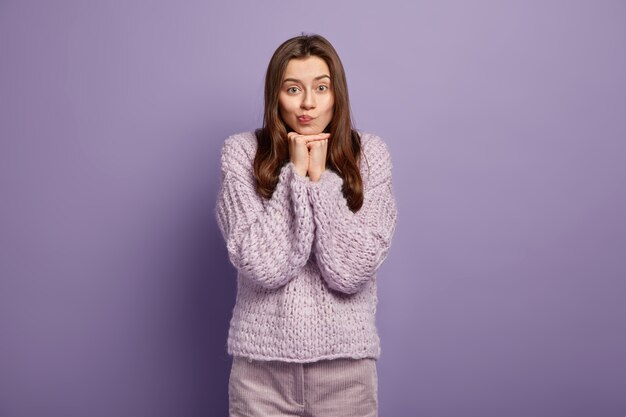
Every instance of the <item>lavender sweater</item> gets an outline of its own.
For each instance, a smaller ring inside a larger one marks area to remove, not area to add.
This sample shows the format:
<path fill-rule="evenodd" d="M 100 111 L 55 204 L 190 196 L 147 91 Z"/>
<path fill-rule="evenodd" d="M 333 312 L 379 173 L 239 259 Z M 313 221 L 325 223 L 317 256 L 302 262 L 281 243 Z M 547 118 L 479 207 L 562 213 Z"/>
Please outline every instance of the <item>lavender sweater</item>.
<path fill-rule="evenodd" d="M 360 131 L 362 142 L 361 172 L 363 180 L 364 200 L 362 208 L 355 213 L 350 211 L 341 190 L 343 179 L 328 168 L 316 183 L 295 172 L 293 163 L 287 163 L 281 170 L 278 183 L 270 201 L 256 194 L 253 165 L 257 142 L 253 131 L 230 136 L 223 146 L 221 160 L 222 186 L 217 200 L 216 214 L 218 225 L 225 239 L 230 260 L 238 271 L 237 295 L 229 330 L 227 348 L 229 354 L 260 360 L 278 360 L 290 362 L 306 362 L 343 357 L 379 359 L 380 343 L 375 321 L 377 298 L 376 272 L 387 255 L 395 228 L 397 212 L 392 189 L 391 160 L 385 143 L 377 136 Z"/>

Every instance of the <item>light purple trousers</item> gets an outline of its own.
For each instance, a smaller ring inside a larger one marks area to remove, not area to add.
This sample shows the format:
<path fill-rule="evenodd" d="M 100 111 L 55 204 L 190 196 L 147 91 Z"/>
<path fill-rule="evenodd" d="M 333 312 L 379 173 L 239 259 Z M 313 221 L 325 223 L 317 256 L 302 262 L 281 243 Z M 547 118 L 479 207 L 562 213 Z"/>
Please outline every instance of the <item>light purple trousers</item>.
<path fill-rule="evenodd" d="M 263 361 L 234 356 L 229 379 L 229 417 L 278 417 L 289 416 L 312 417 L 378 417 L 378 380 L 376 360 L 372 358 L 358 359 L 343 358 L 306 363 L 294 363 L 278 361 Z"/>

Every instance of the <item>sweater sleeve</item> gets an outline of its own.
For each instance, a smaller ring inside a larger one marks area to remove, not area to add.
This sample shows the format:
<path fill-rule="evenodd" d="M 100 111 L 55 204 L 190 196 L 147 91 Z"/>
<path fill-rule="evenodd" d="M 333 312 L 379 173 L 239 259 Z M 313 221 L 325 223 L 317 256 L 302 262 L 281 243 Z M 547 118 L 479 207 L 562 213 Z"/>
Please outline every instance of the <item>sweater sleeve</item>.
<path fill-rule="evenodd" d="M 338 291 L 350 294 L 358 292 L 365 283 L 373 277 L 387 255 L 395 229 L 397 218 L 397 210 L 392 188 L 391 167 L 391 159 L 385 144 L 377 137 L 373 137 L 369 145 L 367 160 L 369 165 L 367 182 L 364 180 L 364 201 L 361 209 L 354 214 L 349 208 L 342 192 L 343 179 L 337 174 L 327 169 L 317 182 L 309 182 L 309 197 L 312 205 L 315 227 L 314 250 L 317 262 L 323 277 L 330 287 Z"/>
<path fill-rule="evenodd" d="M 278 183 L 270 200 L 264 204 L 256 191 L 252 169 L 252 160 L 243 156 L 244 152 L 238 142 L 231 137 L 226 142 L 222 151 L 221 164 L 222 185 L 217 200 L 216 214 L 218 225 L 225 239 L 230 260 L 234 266 L 250 280 L 260 286 L 269 289 L 278 288 L 288 283 L 308 260 L 312 246 L 314 227 L 310 205 L 308 201 L 307 184 L 310 180 L 296 172 L 292 163 L 285 164 L 280 171 Z"/>

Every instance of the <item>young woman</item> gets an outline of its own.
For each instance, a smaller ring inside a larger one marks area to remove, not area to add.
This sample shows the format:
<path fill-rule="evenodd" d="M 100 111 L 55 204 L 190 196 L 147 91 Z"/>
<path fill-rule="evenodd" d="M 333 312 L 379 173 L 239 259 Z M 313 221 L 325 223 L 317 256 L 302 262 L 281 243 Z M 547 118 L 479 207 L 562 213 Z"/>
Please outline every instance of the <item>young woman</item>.
<path fill-rule="evenodd" d="M 285 41 L 272 56 L 266 73 L 264 122 L 260 130 L 232 135 L 225 141 L 221 159 L 222 187 L 218 197 L 216 216 L 227 245 L 230 260 L 238 271 L 237 296 L 228 336 L 228 353 L 233 356 L 229 385 L 230 416 L 377 416 L 377 360 L 380 355 L 380 342 L 375 322 L 377 298 L 376 272 L 387 255 L 396 225 L 396 205 L 392 190 L 391 161 L 386 145 L 375 135 L 355 130 L 352 125 L 345 72 L 336 51 L 326 39 L 318 35 L 302 35 Z"/>

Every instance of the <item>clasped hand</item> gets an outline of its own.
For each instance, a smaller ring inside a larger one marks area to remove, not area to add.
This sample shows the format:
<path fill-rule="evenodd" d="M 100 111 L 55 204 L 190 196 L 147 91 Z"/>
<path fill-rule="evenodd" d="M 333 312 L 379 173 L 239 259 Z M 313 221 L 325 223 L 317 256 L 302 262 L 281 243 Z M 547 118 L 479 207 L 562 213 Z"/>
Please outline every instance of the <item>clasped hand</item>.
<path fill-rule="evenodd" d="M 326 158 L 329 133 L 322 133 L 314 135 L 301 135 L 296 132 L 288 132 L 290 162 L 294 164 L 296 172 L 302 176 L 308 175 L 312 181 L 318 181 L 320 177 L 325 170 L 326 166 Z"/>

